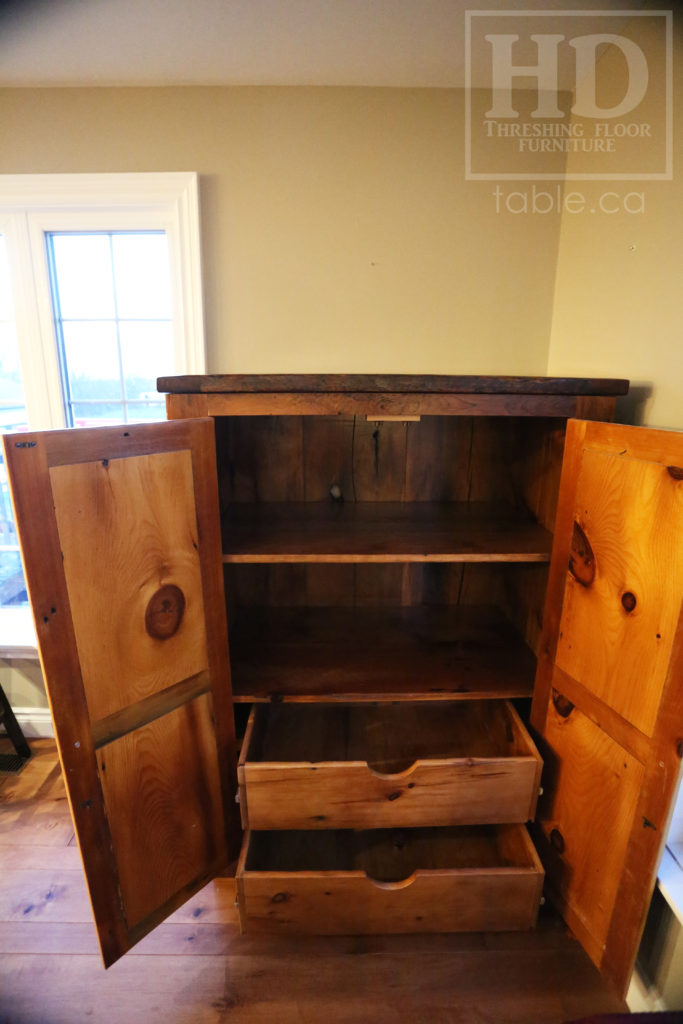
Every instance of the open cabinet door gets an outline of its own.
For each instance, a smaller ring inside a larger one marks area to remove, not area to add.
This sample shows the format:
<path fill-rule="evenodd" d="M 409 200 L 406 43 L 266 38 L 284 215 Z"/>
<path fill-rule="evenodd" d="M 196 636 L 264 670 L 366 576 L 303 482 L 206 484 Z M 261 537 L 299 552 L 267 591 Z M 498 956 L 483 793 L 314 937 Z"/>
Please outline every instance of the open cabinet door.
<path fill-rule="evenodd" d="M 624 992 L 628 985 L 653 888 L 678 781 L 683 743 L 683 434 L 593 422 L 569 421 L 532 716 L 544 760 L 544 794 L 539 804 L 539 850 L 546 869 L 548 890 L 570 927 L 598 967 Z"/>
<path fill-rule="evenodd" d="M 230 838 L 237 841 L 240 826 L 234 821 L 234 736 L 223 587 L 213 422 L 207 419 L 14 435 L 5 437 L 5 454 L 42 663 L 66 785 L 105 965 L 111 964 L 225 866 Z"/>

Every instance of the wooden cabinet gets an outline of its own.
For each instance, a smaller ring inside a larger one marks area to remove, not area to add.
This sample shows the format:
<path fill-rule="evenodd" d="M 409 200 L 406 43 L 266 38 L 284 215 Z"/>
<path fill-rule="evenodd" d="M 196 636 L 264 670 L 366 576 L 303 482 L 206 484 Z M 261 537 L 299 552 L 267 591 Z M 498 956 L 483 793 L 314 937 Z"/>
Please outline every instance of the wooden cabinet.
<path fill-rule="evenodd" d="M 321 931 L 415 931 L 530 927 L 538 906 L 544 871 L 523 824 L 535 814 L 542 757 L 545 762 L 536 836 L 553 895 L 594 960 L 622 985 L 630 971 L 682 749 L 680 670 L 681 437 L 584 421 L 608 419 L 627 382 L 516 378 L 232 377 L 162 378 L 170 423 L 8 437 L 6 451 L 48 690 L 105 963 L 112 962 L 238 853 L 241 817 L 245 838 L 237 870 L 242 919 Z M 524 725 L 539 661 L 533 720 L 540 753 Z M 572 430 L 559 489 L 567 417 L 584 417 Z M 233 722 L 246 731 L 237 765 Z"/>

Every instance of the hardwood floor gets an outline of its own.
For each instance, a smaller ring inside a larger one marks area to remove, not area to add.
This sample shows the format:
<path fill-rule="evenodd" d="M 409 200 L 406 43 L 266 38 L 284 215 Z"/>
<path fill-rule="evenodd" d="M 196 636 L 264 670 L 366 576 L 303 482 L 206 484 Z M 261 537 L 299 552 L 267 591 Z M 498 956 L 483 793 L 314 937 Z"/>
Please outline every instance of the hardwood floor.
<path fill-rule="evenodd" d="M 537 929 L 532 933 L 317 938 L 239 934 L 232 879 L 215 880 L 107 972 L 102 969 L 54 742 L 33 740 L 34 755 L 19 775 L 0 774 L 0 1024 L 138 1024 L 214 1024 L 402 1024 L 559 1024 L 592 1014 L 625 1011 L 625 1004 L 604 986 L 598 973 L 555 915 L 544 909 Z"/>

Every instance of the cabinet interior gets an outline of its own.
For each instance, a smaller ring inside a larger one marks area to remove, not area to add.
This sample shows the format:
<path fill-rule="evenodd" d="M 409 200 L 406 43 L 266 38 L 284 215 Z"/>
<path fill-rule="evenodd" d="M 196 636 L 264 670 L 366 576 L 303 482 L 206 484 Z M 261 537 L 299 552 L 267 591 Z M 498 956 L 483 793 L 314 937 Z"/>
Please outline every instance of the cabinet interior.
<path fill-rule="evenodd" d="M 531 694 L 551 543 L 565 426 L 564 419 L 530 417 L 428 416 L 397 421 L 347 415 L 219 416 L 215 418 L 225 573 L 235 701 L 286 700 L 448 700 L 476 697 L 527 697 Z"/>
<path fill-rule="evenodd" d="M 396 774 L 406 771 L 421 759 L 480 759 L 529 756 L 529 744 L 509 706 L 505 702 L 473 701 L 452 703 L 423 702 L 416 704 L 398 703 L 335 704 L 312 703 L 299 706 L 283 703 L 259 708 L 249 749 L 249 761 L 254 763 L 339 762 L 364 762 L 376 773 Z"/>
<path fill-rule="evenodd" d="M 246 872 L 361 871 L 377 882 L 391 883 L 405 880 L 418 870 L 483 870 L 516 866 L 536 871 L 536 859 L 522 829 L 511 824 L 445 828 L 345 830 L 251 832 L 245 866 Z"/>

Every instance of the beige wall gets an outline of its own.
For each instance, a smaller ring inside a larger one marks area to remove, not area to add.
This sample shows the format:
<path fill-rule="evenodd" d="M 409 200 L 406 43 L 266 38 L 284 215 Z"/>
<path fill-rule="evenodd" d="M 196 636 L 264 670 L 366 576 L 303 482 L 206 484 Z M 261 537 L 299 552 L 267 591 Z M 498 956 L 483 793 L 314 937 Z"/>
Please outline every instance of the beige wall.
<path fill-rule="evenodd" d="M 683 428 L 683 299 L 683 169 L 680 164 L 683 129 L 683 40 L 680 29 L 674 41 L 674 175 L 672 181 L 578 182 L 565 185 L 567 189 L 576 187 L 586 194 L 588 213 L 563 215 L 547 373 L 554 375 L 622 376 L 632 379 L 633 398 L 618 409 L 619 419 L 653 426 Z M 644 214 L 591 215 L 600 194 L 607 189 L 625 193 L 631 191 L 643 192 Z M 650 78 L 663 77 L 664 65 L 650 64 Z M 580 157 L 569 156 L 568 171 L 581 171 Z"/>
<path fill-rule="evenodd" d="M 540 374 L 545 373 L 560 219 L 497 216 L 489 183 L 464 181 L 463 93 L 457 90 L 206 88 L 0 90 L 0 172 L 197 170 L 201 180 L 208 369 L 217 372 L 286 372 L 321 371 Z"/>
<path fill-rule="evenodd" d="M 449 90 L 182 88 L 170 89 L 0 90 L 0 173 L 195 170 L 200 173 L 208 369 L 214 372 L 363 371 L 628 376 L 650 394 L 643 405 L 624 403 L 619 418 L 683 427 L 683 395 L 680 304 L 682 179 L 645 185 L 646 214 L 605 217 L 496 213 L 492 183 L 464 181 L 463 93 Z M 17 705 L 45 704 L 32 666 L 0 664 L 1 680 Z"/>

